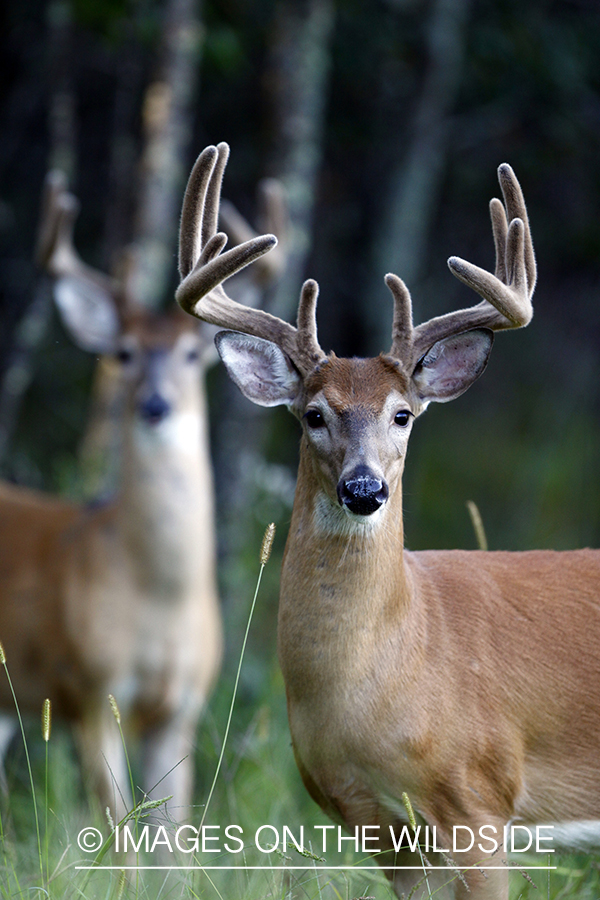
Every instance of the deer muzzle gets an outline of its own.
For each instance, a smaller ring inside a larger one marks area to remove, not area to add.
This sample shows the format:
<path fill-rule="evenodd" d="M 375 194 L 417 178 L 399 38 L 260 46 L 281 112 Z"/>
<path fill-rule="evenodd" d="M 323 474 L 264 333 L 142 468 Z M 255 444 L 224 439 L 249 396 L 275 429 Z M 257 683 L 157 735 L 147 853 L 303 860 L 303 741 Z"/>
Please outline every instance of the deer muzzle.
<path fill-rule="evenodd" d="M 367 466 L 359 466 L 338 482 L 337 493 L 340 504 L 355 515 L 368 516 L 377 511 L 387 500 L 389 496 L 389 489 L 386 481 L 377 476 Z"/>
<path fill-rule="evenodd" d="M 171 412 L 171 405 L 162 395 L 155 391 L 139 403 L 138 407 L 141 418 L 147 423 L 151 425 L 157 425 L 169 416 Z"/>

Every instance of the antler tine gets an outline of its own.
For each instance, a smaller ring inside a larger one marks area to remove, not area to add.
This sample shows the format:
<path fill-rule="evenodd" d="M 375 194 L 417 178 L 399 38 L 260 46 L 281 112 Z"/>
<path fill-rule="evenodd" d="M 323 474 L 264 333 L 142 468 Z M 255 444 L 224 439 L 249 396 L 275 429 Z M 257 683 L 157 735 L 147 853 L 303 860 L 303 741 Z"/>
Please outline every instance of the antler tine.
<path fill-rule="evenodd" d="M 316 302 L 316 284 L 303 290 L 300 306 L 298 328 L 264 311 L 246 307 L 232 300 L 223 289 L 221 283 L 267 252 L 278 243 L 274 235 L 256 236 L 223 253 L 227 236 L 216 232 L 221 183 L 229 149 L 226 144 L 220 144 L 218 148 L 210 147 L 203 151 L 192 171 L 184 199 L 180 238 L 180 269 L 182 280 L 176 293 L 176 300 L 185 311 L 211 324 L 270 340 L 279 345 L 302 373 L 309 372 L 324 355 L 318 346 L 314 321 L 314 306 Z"/>
<path fill-rule="evenodd" d="M 208 184 L 202 220 L 202 248 L 206 245 L 213 235 L 217 233 L 221 189 L 224 172 L 229 158 L 230 148 L 224 141 L 217 145 L 217 157 L 211 177 Z"/>
<path fill-rule="evenodd" d="M 46 179 L 41 223 L 37 249 L 38 262 L 45 268 L 53 278 L 77 277 L 82 280 L 91 282 L 112 294 L 118 290 L 117 282 L 97 269 L 89 266 L 82 261 L 74 247 L 73 238 L 74 225 L 80 208 L 78 199 L 66 189 L 66 177 L 60 172 L 56 170 L 49 173 Z"/>
<path fill-rule="evenodd" d="M 253 281 L 263 287 L 269 286 L 280 277 L 287 261 L 287 239 L 289 227 L 284 187 L 281 182 L 273 178 L 265 178 L 258 185 L 257 194 L 259 211 L 257 222 L 259 229 L 277 235 L 278 243 L 273 250 L 256 261 L 252 271 Z M 222 199 L 220 209 L 220 220 L 231 241 L 238 243 L 252 239 L 257 233 L 231 202 Z"/>
<path fill-rule="evenodd" d="M 523 327 L 529 323 L 533 314 L 531 301 L 536 279 L 536 265 L 524 198 L 519 184 L 511 167 L 505 163 L 498 168 L 498 176 L 505 204 L 496 199 L 491 200 L 490 210 L 496 254 L 495 275 L 457 257 L 450 257 L 447 264 L 454 275 L 484 298 L 478 305 L 431 319 L 414 329 L 412 361 L 416 362 L 435 342 L 463 331 L 481 327 L 496 330 Z"/>
<path fill-rule="evenodd" d="M 313 369 L 317 363 L 326 356 L 320 347 L 317 338 L 316 309 L 319 287 L 315 280 L 310 279 L 305 281 L 302 288 L 297 317 L 296 354 L 296 364 L 301 363 L 301 371 L 307 372 Z"/>
<path fill-rule="evenodd" d="M 236 244 L 256 237 L 257 233 L 231 202 L 223 198 L 220 205 L 219 218 L 230 239 L 236 243 Z M 271 254 L 267 254 L 265 258 L 268 259 Z"/>
<path fill-rule="evenodd" d="M 391 273 L 385 276 L 385 282 L 394 297 L 394 313 L 392 331 L 392 346 L 389 354 L 397 359 L 405 361 L 409 364 L 412 357 L 413 333 L 412 303 L 410 293 L 404 282 L 397 276 Z"/>
<path fill-rule="evenodd" d="M 67 191 L 67 180 L 63 172 L 59 170 L 52 170 L 47 173 L 44 181 L 40 219 L 38 230 L 35 255 L 37 264 L 42 268 L 46 266 L 54 248 L 58 225 L 59 211 L 58 198 Z"/>
<path fill-rule="evenodd" d="M 213 146 L 207 146 L 199 156 L 192 169 L 184 197 L 180 224 L 179 239 L 179 271 L 181 279 L 186 278 L 198 260 L 202 247 L 202 237 L 201 230 L 204 207 L 208 185 L 213 173 L 218 154 L 217 148 Z"/>
<path fill-rule="evenodd" d="M 259 226 L 271 230 L 279 236 L 281 244 L 286 242 L 290 225 L 288 206 L 285 187 L 280 180 L 272 177 L 262 179 L 258 186 L 259 212 Z"/>
<path fill-rule="evenodd" d="M 506 163 L 499 165 L 498 175 L 508 215 L 508 221 L 515 219 L 520 219 L 524 227 L 524 259 L 528 290 L 528 295 L 530 299 L 534 291 L 537 278 L 537 270 L 528 217 L 524 198 L 520 185 L 510 165 Z M 490 202 L 502 210 L 502 205 L 499 200 L 495 199 Z"/>
<path fill-rule="evenodd" d="M 182 280 L 176 294 L 176 299 L 185 311 L 207 320 L 210 313 L 209 294 L 217 289 L 223 281 L 230 277 L 276 245 L 277 239 L 272 235 L 265 235 L 248 240 L 225 253 L 221 253 L 227 241 L 226 235 L 216 231 L 222 178 L 229 152 L 228 144 L 222 143 L 217 147 L 207 147 L 200 155 L 191 173 L 184 197 L 180 231 L 180 272 Z M 228 297 L 222 289 L 219 294 L 221 300 Z"/>
<path fill-rule="evenodd" d="M 261 264 L 260 276 L 265 285 L 275 281 L 280 277 L 287 263 L 289 254 L 289 238 L 290 226 L 286 193 L 282 182 L 274 178 L 265 178 L 258 185 L 259 211 L 259 227 L 278 235 L 278 245 L 274 252 L 265 257 Z"/>

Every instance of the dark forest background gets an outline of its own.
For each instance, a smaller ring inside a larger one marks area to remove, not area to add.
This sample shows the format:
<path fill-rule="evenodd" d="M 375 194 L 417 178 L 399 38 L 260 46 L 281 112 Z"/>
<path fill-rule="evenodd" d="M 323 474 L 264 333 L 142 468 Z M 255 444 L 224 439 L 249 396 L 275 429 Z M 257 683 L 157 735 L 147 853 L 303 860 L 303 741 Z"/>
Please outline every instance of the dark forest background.
<path fill-rule="evenodd" d="M 487 372 L 463 399 L 429 410 L 413 434 L 405 479 L 406 535 L 410 548 L 476 546 L 465 503 L 474 499 L 481 510 L 491 549 L 600 545 L 600 7 L 595 0 L 255 0 L 6 0 L 0 15 L 0 369 L 4 374 L 0 399 L 1 473 L 16 482 L 78 494 L 78 449 L 84 429 L 94 361 L 71 345 L 52 308 L 49 286 L 34 264 L 34 247 L 43 179 L 49 167 L 62 167 L 82 204 L 75 239 L 82 258 L 107 272 L 119 248 L 132 241 L 160 272 L 141 289 L 141 301 L 156 306 L 174 302 L 176 225 L 185 180 L 196 155 L 206 144 L 226 140 L 233 147 L 223 192 L 251 222 L 256 223 L 256 184 L 265 176 L 277 176 L 286 188 L 291 224 L 286 275 L 263 299 L 277 313 L 293 319 L 300 283 L 309 275 L 320 282 L 319 329 L 321 345 L 340 354 L 373 354 L 390 347 L 391 300 L 382 278 L 390 270 L 403 277 L 412 290 L 418 321 L 476 300 L 448 271 L 445 260 L 452 253 L 492 268 L 493 250 L 486 204 L 498 191 L 495 167 L 508 160 L 520 178 L 528 205 L 539 267 L 534 320 L 528 330 L 499 334 Z M 222 558 L 227 571 L 272 518 L 286 531 L 296 458 L 297 426 L 282 410 L 238 413 L 254 423 L 244 444 L 245 488 L 232 493 L 231 430 L 240 405 L 217 368 L 210 375 Z M 237 532 L 226 525 L 237 503 Z"/>

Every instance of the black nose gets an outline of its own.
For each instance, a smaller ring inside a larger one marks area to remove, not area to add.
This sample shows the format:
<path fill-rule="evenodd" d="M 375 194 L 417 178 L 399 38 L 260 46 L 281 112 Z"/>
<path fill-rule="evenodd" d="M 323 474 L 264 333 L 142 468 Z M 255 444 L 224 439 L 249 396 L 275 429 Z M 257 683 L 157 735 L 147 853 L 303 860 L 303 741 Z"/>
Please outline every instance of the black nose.
<path fill-rule="evenodd" d="M 145 421 L 151 424 L 156 424 L 160 422 L 168 416 L 171 410 L 171 406 L 162 396 L 155 392 L 139 404 L 139 410 L 142 417 Z"/>
<path fill-rule="evenodd" d="M 337 489 L 339 502 L 353 513 L 357 515 L 370 515 L 380 508 L 389 496 L 389 490 L 386 482 L 378 478 L 365 466 L 360 466 L 345 479 L 339 482 Z"/>

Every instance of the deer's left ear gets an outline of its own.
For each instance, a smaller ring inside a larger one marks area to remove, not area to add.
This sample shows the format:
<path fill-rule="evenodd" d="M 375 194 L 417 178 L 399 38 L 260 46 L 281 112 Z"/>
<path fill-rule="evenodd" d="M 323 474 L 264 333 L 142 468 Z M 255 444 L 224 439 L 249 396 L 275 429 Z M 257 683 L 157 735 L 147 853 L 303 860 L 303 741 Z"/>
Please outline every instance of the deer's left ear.
<path fill-rule="evenodd" d="M 493 343 L 493 333 L 487 329 L 476 329 L 454 335 L 436 342 L 418 363 L 412 377 L 420 399 L 425 402 L 447 402 L 459 396 L 480 376 L 486 367 Z"/>

